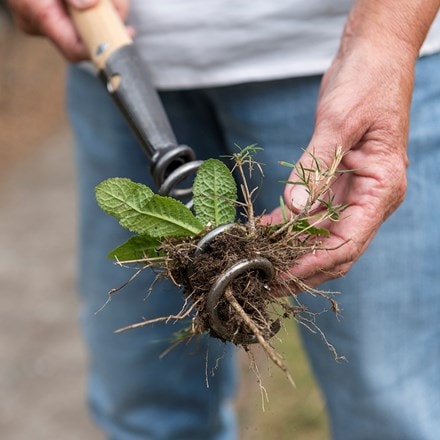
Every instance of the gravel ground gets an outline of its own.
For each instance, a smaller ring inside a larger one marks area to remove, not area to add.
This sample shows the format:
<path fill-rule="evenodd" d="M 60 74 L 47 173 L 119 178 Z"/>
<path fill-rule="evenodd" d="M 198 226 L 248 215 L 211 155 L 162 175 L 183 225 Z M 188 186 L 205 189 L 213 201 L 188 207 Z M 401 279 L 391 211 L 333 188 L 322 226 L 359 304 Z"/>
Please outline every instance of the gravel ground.
<path fill-rule="evenodd" d="M 2 294 L 0 298 L 0 376 L 0 438 L 9 440 L 32 439 L 97 439 L 101 437 L 88 419 L 84 399 L 85 377 L 85 355 L 77 325 L 78 309 L 74 285 L 74 244 L 75 226 L 73 182 L 68 133 L 62 136 L 50 139 L 35 152 L 22 159 L 1 176 L 0 185 L 0 274 Z"/>
<path fill-rule="evenodd" d="M 84 395 L 86 361 L 77 323 L 78 311 L 74 285 L 75 259 L 74 241 L 75 229 L 74 183 L 71 161 L 71 141 L 63 110 L 63 73 L 65 65 L 54 49 L 41 39 L 25 37 L 13 29 L 0 10 L 0 291 L 0 438 L 7 440 L 98 439 L 103 438 L 88 419 Z"/>

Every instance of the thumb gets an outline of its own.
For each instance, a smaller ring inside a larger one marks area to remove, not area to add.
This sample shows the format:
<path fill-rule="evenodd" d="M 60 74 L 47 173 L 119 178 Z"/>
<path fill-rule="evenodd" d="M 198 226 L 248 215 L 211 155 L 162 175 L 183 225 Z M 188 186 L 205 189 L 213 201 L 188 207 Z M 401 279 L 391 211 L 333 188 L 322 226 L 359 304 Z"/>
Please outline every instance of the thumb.
<path fill-rule="evenodd" d="M 285 222 L 285 219 L 283 215 L 282 211 L 280 207 L 276 208 L 271 212 L 262 216 L 260 220 L 262 225 L 276 225 Z"/>
<path fill-rule="evenodd" d="M 344 154 L 344 150 L 341 142 L 331 143 L 313 136 L 309 145 L 294 167 L 289 177 L 288 183 L 285 188 L 284 196 L 286 204 L 292 211 L 297 213 L 309 209 L 313 210 L 319 207 L 320 202 L 317 200 L 327 192 L 334 180 L 340 162 Z"/>

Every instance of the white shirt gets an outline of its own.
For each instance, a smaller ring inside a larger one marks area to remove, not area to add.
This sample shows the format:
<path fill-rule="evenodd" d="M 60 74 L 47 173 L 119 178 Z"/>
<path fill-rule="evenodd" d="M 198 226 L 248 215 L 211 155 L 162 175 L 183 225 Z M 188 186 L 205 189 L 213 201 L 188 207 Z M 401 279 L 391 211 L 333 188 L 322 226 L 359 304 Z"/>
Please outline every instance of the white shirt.
<path fill-rule="evenodd" d="M 349 0 L 156 0 L 132 0 L 129 22 L 135 27 L 137 34 L 135 40 L 152 73 L 153 81 L 158 89 L 171 89 L 194 88 L 320 74 L 328 68 L 337 51 L 347 15 L 354 1 Z M 440 51 L 440 16 L 438 16 L 423 46 L 422 55 Z"/>

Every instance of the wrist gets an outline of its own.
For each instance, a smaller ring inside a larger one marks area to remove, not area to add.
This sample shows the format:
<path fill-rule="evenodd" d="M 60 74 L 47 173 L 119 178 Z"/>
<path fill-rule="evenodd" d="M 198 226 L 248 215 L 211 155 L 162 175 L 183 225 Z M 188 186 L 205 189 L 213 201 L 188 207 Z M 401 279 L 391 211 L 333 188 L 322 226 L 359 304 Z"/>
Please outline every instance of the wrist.
<path fill-rule="evenodd" d="M 375 57 L 391 57 L 391 59 L 399 59 L 406 64 L 410 62 L 415 63 L 421 46 L 432 23 L 439 9 L 440 0 L 358 0 L 350 12 L 341 41 L 339 56 L 343 56 L 345 53 L 361 46 L 368 52 L 372 51 Z"/>

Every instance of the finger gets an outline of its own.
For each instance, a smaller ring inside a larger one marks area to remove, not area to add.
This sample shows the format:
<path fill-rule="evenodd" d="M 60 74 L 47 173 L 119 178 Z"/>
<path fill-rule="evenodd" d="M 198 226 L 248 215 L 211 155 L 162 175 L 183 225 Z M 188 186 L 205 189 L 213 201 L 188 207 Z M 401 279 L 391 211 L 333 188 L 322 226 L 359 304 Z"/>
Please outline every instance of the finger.
<path fill-rule="evenodd" d="M 299 213 L 312 205 L 312 210 L 318 208 L 320 204 L 318 201 L 326 193 L 330 186 L 330 183 L 334 181 L 337 175 L 337 170 L 344 153 L 348 149 L 342 150 L 342 144 L 334 144 L 327 148 L 318 148 L 313 146 L 318 144 L 311 143 L 300 159 L 290 175 L 285 190 L 284 196 L 286 204 L 293 212 Z"/>
<path fill-rule="evenodd" d="M 24 32 L 31 35 L 39 35 L 48 37 L 68 60 L 77 61 L 87 58 L 86 50 L 82 44 L 64 5 L 61 1 L 49 0 L 41 0 L 37 3 L 32 4 L 28 1 L 9 2 L 17 26 Z"/>
<path fill-rule="evenodd" d="M 308 146 L 298 162 L 303 167 L 295 167 L 289 177 L 289 181 L 294 182 L 301 182 L 302 178 L 300 174 L 303 170 L 329 169 L 335 161 L 339 148 L 341 153 L 341 157 L 350 150 L 356 147 L 368 129 L 369 125 L 364 116 L 358 117 L 355 113 L 347 115 L 345 110 L 331 111 L 332 119 L 324 116 L 326 112 L 326 105 L 320 105 L 317 116 L 314 132 Z M 290 185 L 286 185 L 284 195 L 287 206 L 297 213 L 301 211 L 306 205 L 309 198 L 309 188 L 305 185 Z M 312 173 L 306 171 L 307 177 L 311 177 L 311 184 L 313 185 L 313 179 L 317 176 Z M 319 182 L 316 185 L 323 183 Z"/>
<path fill-rule="evenodd" d="M 323 241 L 319 249 L 300 258 L 295 264 L 290 271 L 291 275 L 300 279 L 307 285 L 311 287 L 315 287 L 325 281 L 344 276 L 355 262 L 365 250 L 373 238 L 381 222 L 381 218 L 373 213 L 360 206 L 350 206 L 344 213 L 344 218 L 340 222 L 336 223 L 330 228 L 330 236 Z M 372 217 L 365 217 L 369 215 Z"/>
<path fill-rule="evenodd" d="M 41 34 L 46 35 L 56 46 L 62 53 L 67 60 L 74 62 L 84 60 L 89 58 L 85 47 L 82 42 L 80 37 L 76 30 L 72 21 L 65 8 L 60 6 L 58 7 L 48 7 L 45 12 L 40 14 L 39 25 Z"/>
<path fill-rule="evenodd" d="M 285 222 L 284 216 L 282 212 L 281 208 L 278 207 L 270 213 L 262 216 L 260 220 L 262 225 L 276 225 L 281 224 Z"/>

